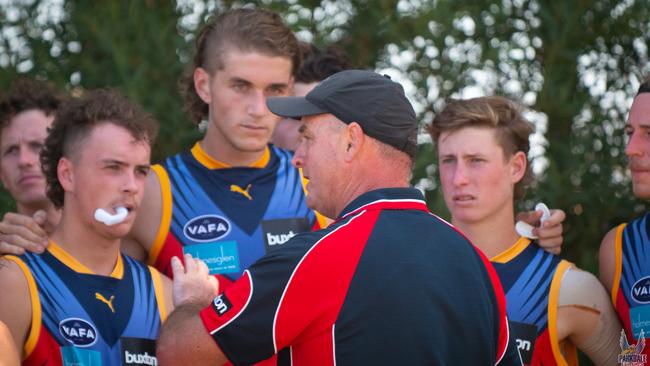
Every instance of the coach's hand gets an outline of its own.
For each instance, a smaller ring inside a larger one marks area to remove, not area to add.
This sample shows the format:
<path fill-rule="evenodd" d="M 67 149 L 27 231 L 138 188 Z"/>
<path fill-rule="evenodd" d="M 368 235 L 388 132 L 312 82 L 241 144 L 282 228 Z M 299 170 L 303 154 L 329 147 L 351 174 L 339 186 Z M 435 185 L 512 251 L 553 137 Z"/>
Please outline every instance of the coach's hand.
<path fill-rule="evenodd" d="M 46 221 L 46 215 L 45 211 L 39 210 L 31 217 L 17 213 L 7 212 L 0 223 L 0 255 L 7 254 L 22 255 L 26 250 L 35 253 L 42 253 L 48 245 L 47 235 L 43 227 Z"/>
<path fill-rule="evenodd" d="M 209 274 L 209 270 L 206 264 L 199 259 L 195 259 L 189 254 L 185 254 L 184 257 L 185 266 L 178 257 L 173 257 L 171 263 L 173 274 L 173 302 L 175 307 L 188 303 L 206 306 L 211 302 L 218 293 L 219 285 L 217 279 Z"/>

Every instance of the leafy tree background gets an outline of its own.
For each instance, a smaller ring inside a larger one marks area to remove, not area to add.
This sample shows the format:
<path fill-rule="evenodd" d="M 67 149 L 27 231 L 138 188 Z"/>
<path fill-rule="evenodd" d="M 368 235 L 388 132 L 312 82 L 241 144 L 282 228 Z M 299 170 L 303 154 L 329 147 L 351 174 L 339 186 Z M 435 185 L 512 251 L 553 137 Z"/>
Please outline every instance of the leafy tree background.
<path fill-rule="evenodd" d="M 583 267 L 595 272 L 598 245 L 606 230 L 642 212 L 646 206 L 632 197 L 624 153 L 625 138 L 622 130 L 631 99 L 643 75 L 649 73 L 648 48 L 650 37 L 650 8 L 645 0 L 437 0 L 383 0 L 189 1 L 172 2 L 151 0 L 129 1 L 22 1 L 0 0 L 0 87 L 6 88 L 18 77 L 24 75 L 50 81 L 76 95 L 89 88 L 117 87 L 140 103 L 161 121 L 161 133 L 154 156 L 155 160 L 186 148 L 200 135 L 185 116 L 177 83 L 191 59 L 195 32 L 209 13 L 235 6 L 259 6 L 278 11 L 301 38 L 321 46 L 335 44 L 344 49 L 357 66 L 385 70 L 404 82 L 424 125 L 448 98 L 498 94 L 518 100 L 529 108 L 528 116 L 538 126 L 531 155 L 536 174 L 532 189 L 519 208 L 531 208 L 538 200 L 567 211 L 564 254 Z M 438 183 L 434 147 L 422 133 L 421 150 L 412 182 L 425 190 L 429 207 L 447 217 Z M 12 208 L 9 198 L 2 194 L 3 212 Z"/>

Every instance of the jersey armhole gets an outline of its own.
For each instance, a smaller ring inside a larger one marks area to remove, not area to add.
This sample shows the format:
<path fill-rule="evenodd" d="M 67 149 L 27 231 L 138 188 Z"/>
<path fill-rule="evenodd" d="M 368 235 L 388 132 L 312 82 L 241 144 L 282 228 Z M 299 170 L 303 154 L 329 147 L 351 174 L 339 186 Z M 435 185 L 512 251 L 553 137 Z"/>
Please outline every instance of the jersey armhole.
<path fill-rule="evenodd" d="M 627 225 L 624 223 L 618 226 L 616 230 L 615 243 L 615 271 L 613 281 L 611 288 L 611 298 L 615 309 L 616 307 L 619 287 L 622 269 L 622 249 L 623 231 Z"/>
<path fill-rule="evenodd" d="M 566 356 L 561 352 L 560 343 L 558 339 L 557 328 L 557 312 L 559 301 L 559 296 L 562 280 L 567 271 L 573 267 L 573 264 L 563 259 L 558 265 L 553 275 L 550 288 L 548 300 L 548 307 L 547 312 L 548 316 L 547 323 L 551 347 L 554 358 L 559 366 L 577 365 L 577 349 L 571 342 L 567 342 L 565 348 Z"/>
<path fill-rule="evenodd" d="M 23 360 L 27 359 L 31 355 L 35 348 L 39 339 L 42 319 L 41 305 L 35 280 L 30 270 L 24 262 L 19 258 L 8 254 L 5 258 L 14 262 L 18 265 L 27 280 L 31 303 L 32 303 L 32 312 L 30 329 L 24 345 L 23 346 L 23 351 L 25 356 Z"/>
<path fill-rule="evenodd" d="M 151 168 L 158 178 L 160 185 L 162 199 L 161 216 L 160 225 L 154 241 L 148 254 L 148 259 L 147 261 L 149 265 L 154 265 L 163 246 L 166 238 L 169 232 L 172 213 L 172 196 L 169 176 L 164 168 L 160 165 L 156 164 Z"/>

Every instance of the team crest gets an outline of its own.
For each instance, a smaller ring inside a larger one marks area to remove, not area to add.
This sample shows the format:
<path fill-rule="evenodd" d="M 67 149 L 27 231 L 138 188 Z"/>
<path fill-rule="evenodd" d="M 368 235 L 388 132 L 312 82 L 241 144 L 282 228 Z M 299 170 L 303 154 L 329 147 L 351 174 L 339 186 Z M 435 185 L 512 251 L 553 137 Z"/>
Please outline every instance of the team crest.
<path fill-rule="evenodd" d="M 643 329 L 642 329 L 639 335 L 637 343 L 630 345 L 627 340 L 626 335 L 624 330 L 621 331 L 620 345 L 622 352 L 618 356 L 618 363 L 622 366 L 644 366 L 646 363 L 647 355 L 643 354 L 643 351 L 645 347 L 645 339 Z"/>

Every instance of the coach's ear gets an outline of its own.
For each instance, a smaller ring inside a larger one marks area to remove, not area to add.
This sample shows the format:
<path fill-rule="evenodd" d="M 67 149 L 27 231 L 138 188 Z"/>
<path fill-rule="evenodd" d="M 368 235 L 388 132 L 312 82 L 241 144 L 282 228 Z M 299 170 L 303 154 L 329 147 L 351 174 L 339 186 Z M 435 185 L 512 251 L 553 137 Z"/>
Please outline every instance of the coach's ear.
<path fill-rule="evenodd" d="M 208 72 L 204 69 L 198 66 L 194 71 L 193 76 L 195 90 L 198 96 L 207 104 L 209 104 L 211 100 L 210 81 L 210 76 Z"/>
<path fill-rule="evenodd" d="M 57 176 L 60 184 L 65 192 L 69 192 L 74 191 L 74 173 L 73 169 L 74 167 L 71 161 L 64 157 L 60 157 L 57 167 Z"/>
<path fill-rule="evenodd" d="M 361 150 L 362 147 L 365 142 L 366 137 L 360 125 L 356 122 L 351 122 L 345 126 L 345 131 L 343 135 L 343 142 L 345 145 L 345 150 L 344 154 L 346 162 L 350 162 Z"/>

